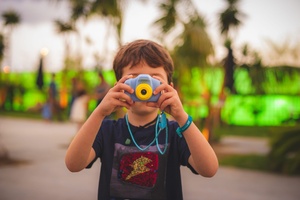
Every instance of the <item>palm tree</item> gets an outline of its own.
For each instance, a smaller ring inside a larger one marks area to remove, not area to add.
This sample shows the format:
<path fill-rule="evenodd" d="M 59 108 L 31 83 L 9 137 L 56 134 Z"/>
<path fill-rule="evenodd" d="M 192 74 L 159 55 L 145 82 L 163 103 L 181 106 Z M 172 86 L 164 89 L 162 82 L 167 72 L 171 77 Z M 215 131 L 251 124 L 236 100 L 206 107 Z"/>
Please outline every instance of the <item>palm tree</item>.
<path fill-rule="evenodd" d="M 11 10 L 10 10 L 3 13 L 2 16 L 4 23 L 4 27 L 7 28 L 6 31 L 6 33 L 0 34 L 0 63 L 1 65 L 5 54 L 5 51 L 7 51 L 7 60 L 9 65 L 11 66 L 10 54 L 9 49 L 9 44 L 10 42 L 13 29 L 20 21 L 20 17 L 15 11 Z M 10 160 L 9 154 L 7 148 L 2 144 L 0 144 L 0 160 Z M 1 92 L 7 93 L 7 88 L 0 88 Z M 0 95 L 0 97 L 4 96 L 5 98 L 6 94 L 0 94 Z M 1 68 L 0 66 L 0 70 L 1 72 Z M 0 71 L 0 75 L 1 77 L 1 73 Z M 5 101 L 4 99 L 3 102 Z"/>
<path fill-rule="evenodd" d="M 81 65 L 82 64 L 78 62 L 74 60 L 75 59 L 71 56 L 70 47 L 70 38 L 71 34 L 77 31 L 73 22 L 72 21 L 68 22 L 63 22 L 59 20 L 55 20 L 54 23 L 57 33 L 61 34 L 64 38 L 65 53 L 64 60 L 64 66 L 63 70 L 64 72 L 62 75 L 62 81 L 60 91 L 60 102 L 67 102 L 68 95 L 67 84 L 68 82 L 67 77 L 67 73 L 70 69 L 74 68 L 78 69 Z M 60 103 L 61 108 L 66 108 L 66 107 L 65 103 Z"/>
<path fill-rule="evenodd" d="M 240 12 L 237 7 L 239 0 L 225 0 L 227 3 L 227 7 L 224 11 L 220 13 L 219 20 L 220 25 L 221 33 L 224 36 L 225 40 L 224 44 L 228 51 L 228 55 L 226 57 L 223 61 L 224 75 L 224 79 L 219 96 L 219 100 L 217 104 L 213 105 L 209 104 L 209 113 L 206 119 L 205 124 L 205 132 L 207 132 L 208 138 L 211 142 L 214 138 L 214 129 L 220 125 L 220 121 L 221 119 L 220 115 L 221 113 L 221 109 L 224 104 L 226 97 L 226 92 L 227 94 L 226 87 L 230 91 L 234 91 L 234 78 L 233 78 L 235 62 L 232 46 L 232 29 L 240 26 L 241 22 L 240 18 L 244 16 L 244 14 Z"/>
<path fill-rule="evenodd" d="M 11 10 L 4 12 L 2 15 L 2 17 L 4 21 L 4 26 L 5 26 L 9 27 L 10 31 L 9 29 L 10 34 L 11 32 L 14 27 L 15 26 L 19 24 L 21 19 L 18 13 L 12 10 Z"/>
<path fill-rule="evenodd" d="M 77 64 L 81 62 L 81 58 L 82 56 L 80 50 L 81 40 L 82 42 L 80 31 L 76 26 L 78 21 L 82 20 L 87 21 L 90 17 L 94 16 L 99 17 L 107 22 L 108 28 L 104 31 L 106 31 L 108 36 L 115 35 L 119 45 L 123 44 L 121 40 L 122 22 L 122 10 L 124 6 L 121 0 L 111 0 L 107 1 L 101 0 L 96 0 L 92 1 L 88 0 L 68 0 L 70 8 L 70 17 L 67 23 L 62 23 L 58 21 L 55 22 L 59 33 L 67 33 L 71 32 L 75 30 L 79 39 L 77 40 L 79 44 L 78 51 L 78 56 L 76 57 L 80 60 L 76 62 Z M 57 0 L 48 0 L 51 1 L 60 2 Z M 69 30 L 70 27 L 73 30 Z M 104 44 L 104 49 L 106 46 Z M 113 33 L 110 32 L 113 30 Z"/>
<path fill-rule="evenodd" d="M 160 32 L 158 38 L 163 44 L 167 37 L 171 37 L 181 27 L 181 32 L 175 36 L 172 43 L 176 45 L 171 50 L 178 76 L 176 77 L 178 82 L 182 83 L 186 82 L 187 86 L 192 83 L 185 81 L 191 81 L 183 78 L 185 77 L 191 77 L 195 68 L 197 68 L 204 72 L 200 75 L 204 75 L 208 65 L 208 57 L 214 54 L 213 46 L 210 38 L 206 31 L 206 25 L 205 21 L 195 8 L 192 1 L 188 0 L 170 0 L 160 4 L 159 8 L 162 14 L 160 18 L 155 21 L 154 25 L 159 27 Z M 199 77 L 199 84 L 208 94 L 209 98 L 207 98 L 207 107 L 210 107 L 211 102 L 210 97 L 211 90 L 206 84 L 203 77 Z M 199 105 L 194 102 L 186 102 L 186 104 L 198 107 Z M 198 95 L 195 99 L 199 99 Z"/>
<path fill-rule="evenodd" d="M 177 66 L 180 67 L 187 67 L 191 69 L 196 66 L 202 67 L 206 67 L 208 62 L 207 61 L 208 56 L 214 53 L 213 47 L 210 39 L 208 35 L 205 30 L 205 24 L 202 18 L 197 16 L 197 18 L 193 19 L 184 25 L 184 31 L 178 36 L 177 40 L 182 41 L 177 43 L 179 44 L 175 47 L 173 52 L 175 59 L 178 58 L 177 60 L 179 63 L 179 60 L 183 61 L 182 65 Z"/>
<path fill-rule="evenodd" d="M 246 16 L 244 13 L 240 12 L 238 8 L 238 4 L 240 3 L 240 0 L 225 0 L 227 4 L 227 8 L 222 12 L 219 15 L 219 21 L 221 32 L 221 34 L 225 36 L 225 39 L 230 39 L 230 40 L 234 37 L 230 34 L 233 34 L 232 29 L 233 31 L 233 28 L 237 29 L 242 23 L 242 18 Z"/>
<path fill-rule="evenodd" d="M 89 18 L 93 16 L 100 17 L 100 19 L 106 21 L 107 23 L 106 35 L 108 36 L 115 35 L 119 46 L 122 44 L 121 38 L 122 22 L 122 11 L 123 5 L 121 5 L 121 1 L 113 0 L 108 1 L 98 0 L 93 1 L 87 0 L 69 0 L 70 9 L 71 13 L 69 21 L 73 23 L 75 28 L 78 23 L 76 22 L 85 22 L 89 20 Z M 78 28 L 76 32 L 78 39 L 78 50 L 76 60 L 77 58 L 76 64 L 81 66 L 82 60 L 81 46 L 82 44 L 82 36 Z M 106 42 L 103 46 L 105 50 L 108 45 Z M 108 42 L 108 39 L 103 41 Z M 82 67 L 78 68 L 79 69 Z"/>
<path fill-rule="evenodd" d="M 225 47 L 227 48 L 228 53 L 226 57 L 223 61 L 224 73 L 224 79 L 222 87 L 221 92 L 224 92 L 225 89 L 227 89 L 231 92 L 234 92 L 234 68 L 236 64 L 235 59 L 233 54 L 233 50 L 232 47 L 231 40 L 227 40 L 225 43 Z"/>
<path fill-rule="evenodd" d="M 122 10 L 124 7 L 124 5 L 122 5 L 122 1 L 114 0 L 107 1 L 99 0 L 92 1 L 88 0 L 69 0 L 69 1 L 71 8 L 71 20 L 75 21 L 75 22 L 82 18 L 87 19 L 92 16 L 97 16 L 104 20 L 108 21 L 107 22 L 108 27 L 107 32 L 109 32 L 112 28 L 113 30 L 119 45 L 123 44 L 122 43 L 121 39 L 122 21 Z M 108 35 L 112 35 L 110 34 L 108 33 Z"/>
<path fill-rule="evenodd" d="M 205 29 L 206 25 L 204 20 L 195 8 L 191 0 L 170 0 L 160 4 L 159 8 L 162 14 L 162 16 L 154 22 L 154 26 L 158 27 L 160 31 L 157 38 L 163 43 L 168 40 L 165 39 L 173 36 L 176 32 L 178 27 L 183 27 L 180 33 L 176 35 L 171 44 L 176 44 L 171 51 L 174 60 L 176 64 L 176 69 L 179 74 L 186 73 L 190 74 L 192 69 L 196 66 L 204 67 L 207 66 L 207 60 L 208 56 L 214 53 L 213 47 L 210 39 Z M 168 46 L 166 42 L 164 46 Z"/>
<path fill-rule="evenodd" d="M 112 36 L 113 35 L 115 35 L 119 46 L 122 44 L 121 35 L 122 31 L 123 17 L 123 9 L 125 9 L 125 2 L 124 2 L 120 0 L 111 0 L 107 1 L 101 0 L 94 0 L 92 4 L 89 13 L 89 15 L 95 15 L 107 21 L 108 29 L 108 33 L 109 35 L 109 31 L 113 30 Z"/>
<path fill-rule="evenodd" d="M 226 47 L 228 51 L 228 55 L 227 56 L 224 60 L 224 82 L 221 93 L 224 93 L 224 89 L 228 87 L 229 91 L 233 91 L 233 87 L 234 83 L 233 75 L 235 64 L 232 47 L 233 37 L 233 29 L 237 29 L 242 23 L 242 18 L 245 17 L 245 14 L 239 11 L 238 6 L 240 2 L 240 0 L 225 0 L 227 4 L 227 8 L 222 12 L 219 15 L 219 19 L 220 29 L 221 35 L 223 35 L 225 39 L 225 47 Z"/>
<path fill-rule="evenodd" d="M 162 14 L 162 16 L 154 22 L 154 26 L 158 27 L 160 31 L 158 35 L 158 39 L 163 43 L 169 37 L 176 32 L 175 28 L 182 27 L 181 32 L 175 36 L 174 41 L 171 43 L 176 44 L 174 48 L 173 54 L 176 54 L 176 56 L 181 56 L 183 52 L 185 55 L 181 58 L 185 58 L 184 65 L 191 68 L 197 65 L 207 64 L 207 57 L 214 53 L 212 44 L 210 39 L 206 31 L 206 25 L 205 21 L 201 15 L 197 11 L 194 6 L 192 1 L 188 0 L 168 0 L 168 1 L 159 5 L 159 8 Z M 166 42 L 164 46 L 168 46 Z"/>
<path fill-rule="evenodd" d="M 3 81 L 2 78 L 2 71 L 1 67 L 2 65 L 2 61 L 4 57 L 5 46 L 4 41 L 4 36 L 1 32 L 0 35 L 0 109 L 2 108 L 4 101 L 5 98 L 3 97 L 5 96 L 4 93 L 7 90 L 2 86 L 5 85 L 1 82 Z"/>
<path fill-rule="evenodd" d="M 245 17 L 245 14 L 239 11 L 238 6 L 240 2 L 240 0 L 225 0 L 227 4 L 227 8 L 222 12 L 219 15 L 219 20 L 221 35 L 223 35 L 225 39 L 225 46 L 228 50 L 228 54 L 224 61 L 224 83 L 222 87 L 222 93 L 224 93 L 224 89 L 227 88 L 231 91 L 233 90 L 234 81 L 233 76 L 234 69 L 235 63 L 232 47 L 233 29 L 237 29 L 242 23 L 242 18 Z"/>
<path fill-rule="evenodd" d="M 1 73 L 2 69 L 1 71 L 2 61 L 4 57 L 5 47 L 4 36 L 1 32 L 0 34 L 0 75 L 1 77 Z M 1 78 L 0 76 L 0 80 L 1 82 Z"/>
<path fill-rule="evenodd" d="M 80 29 L 76 28 L 77 22 L 83 19 L 84 22 L 86 22 L 88 17 L 89 13 L 88 14 L 91 4 L 89 0 L 69 0 L 69 2 L 71 10 L 71 16 L 69 20 L 71 21 L 74 26 L 74 29 L 76 29 L 77 40 L 78 46 L 76 58 L 76 68 L 80 70 L 82 69 L 83 56 L 81 51 L 82 49 L 82 35 Z"/>
<path fill-rule="evenodd" d="M 11 67 L 11 61 L 10 52 L 8 51 L 12 51 L 9 49 L 11 48 L 9 44 L 10 44 L 11 40 L 12 33 L 14 28 L 20 23 L 21 19 L 19 15 L 16 11 L 12 10 L 8 10 L 2 14 L 2 16 L 4 23 L 4 27 L 6 27 L 6 33 L 4 33 L 6 37 L 4 43 L 6 44 L 7 58 L 8 65 Z"/>

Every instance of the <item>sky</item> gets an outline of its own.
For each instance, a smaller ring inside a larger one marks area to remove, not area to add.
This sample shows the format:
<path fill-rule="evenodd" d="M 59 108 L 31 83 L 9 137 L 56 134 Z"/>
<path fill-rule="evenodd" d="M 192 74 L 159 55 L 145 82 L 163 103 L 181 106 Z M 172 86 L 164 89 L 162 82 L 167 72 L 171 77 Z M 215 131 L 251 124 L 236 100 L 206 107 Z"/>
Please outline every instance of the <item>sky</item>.
<path fill-rule="evenodd" d="M 12 9 L 19 13 L 21 18 L 21 23 L 13 31 L 10 42 L 9 55 L 9 59 L 5 59 L 1 65 L 11 65 L 10 70 L 15 72 L 28 71 L 35 71 L 38 67 L 39 57 L 41 49 L 47 48 L 49 52 L 46 57 L 45 64 L 46 71 L 56 72 L 62 69 L 64 53 L 64 41 L 62 36 L 56 33 L 53 21 L 57 19 L 66 20 L 70 14 L 65 0 L 58 4 L 50 0 L 0 0 L 0 14 L 8 10 Z M 258 50 L 265 53 L 271 50 L 266 41 L 270 40 L 278 44 L 286 42 L 292 45 L 300 44 L 300 11 L 300 0 L 242 0 L 238 8 L 247 15 L 236 34 L 234 43 L 236 47 L 240 47 L 246 43 L 253 49 Z M 95 59 L 95 55 L 99 56 L 104 60 L 99 63 L 109 70 L 112 66 L 112 60 L 117 48 L 116 43 L 112 36 L 107 34 L 107 27 L 104 22 L 95 18 L 85 23 L 81 23 L 83 38 L 89 38 L 90 42 L 89 45 L 83 41 L 80 47 L 78 47 L 78 38 L 72 37 L 72 50 L 75 52 L 80 49 L 84 56 L 84 67 L 91 70 L 97 63 Z M 124 20 L 123 34 L 122 38 L 124 43 L 140 38 L 149 39 L 154 39 L 153 30 L 151 27 L 152 22 L 160 15 L 154 3 L 158 1 L 150 1 L 143 3 L 137 0 L 131 0 L 126 6 Z M 207 31 L 214 45 L 216 57 L 220 59 L 225 56 L 223 42 L 220 36 L 217 17 L 220 12 L 225 9 L 226 5 L 224 0 L 193 0 L 194 4 L 199 12 L 205 19 L 207 24 Z M 0 24 L 0 31 L 3 31 L 3 22 L 1 17 Z"/>

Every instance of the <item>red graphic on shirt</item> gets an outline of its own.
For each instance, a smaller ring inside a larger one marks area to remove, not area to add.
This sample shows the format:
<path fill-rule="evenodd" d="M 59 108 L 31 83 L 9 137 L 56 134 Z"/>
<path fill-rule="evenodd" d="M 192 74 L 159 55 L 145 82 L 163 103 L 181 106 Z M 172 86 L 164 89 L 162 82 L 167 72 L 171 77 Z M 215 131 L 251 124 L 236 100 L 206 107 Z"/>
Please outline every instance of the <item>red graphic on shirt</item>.
<path fill-rule="evenodd" d="M 119 172 L 119 177 L 122 181 L 146 187 L 153 187 L 155 184 L 157 179 L 158 161 L 158 155 L 154 153 L 150 152 L 140 152 L 136 153 L 126 154 L 121 158 Z"/>

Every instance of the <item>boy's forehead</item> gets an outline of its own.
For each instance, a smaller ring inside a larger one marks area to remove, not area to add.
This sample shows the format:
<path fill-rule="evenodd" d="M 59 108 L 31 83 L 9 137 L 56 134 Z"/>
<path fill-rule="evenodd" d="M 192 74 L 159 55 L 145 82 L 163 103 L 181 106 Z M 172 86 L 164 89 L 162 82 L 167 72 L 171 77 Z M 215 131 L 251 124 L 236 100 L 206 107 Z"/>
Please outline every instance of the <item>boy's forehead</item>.
<path fill-rule="evenodd" d="M 144 64 L 139 64 L 135 66 L 133 66 L 129 65 L 123 68 L 122 75 L 122 76 L 132 74 L 146 74 L 155 75 L 157 74 L 162 76 L 166 78 L 167 78 L 167 74 L 163 66 L 154 68 L 149 66 L 150 65 Z"/>

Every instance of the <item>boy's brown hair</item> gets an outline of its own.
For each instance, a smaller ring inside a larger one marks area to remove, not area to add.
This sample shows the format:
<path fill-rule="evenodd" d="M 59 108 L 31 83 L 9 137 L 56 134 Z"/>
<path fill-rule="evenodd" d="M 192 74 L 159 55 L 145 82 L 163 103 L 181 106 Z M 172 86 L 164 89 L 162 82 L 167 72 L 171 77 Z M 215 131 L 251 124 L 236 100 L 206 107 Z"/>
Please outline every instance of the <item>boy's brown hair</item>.
<path fill-rule="evenodd" d="M 133 67 L 143 62 L 144 62 L 152 68 L 163 67 L 167 74 L 168 82 L 171 83 L 174 69 L 173 61 L 168 51 L 160 45 L 152 41 L 148 40 L 136 40 L 121 47 L 117 53 L 114 59 L 113 65 L 113 69 L 117 80 L 121 79 L 123 73 L 123 69 L 127 66 Z"/>

